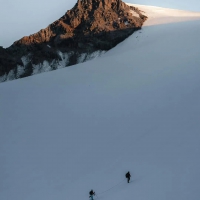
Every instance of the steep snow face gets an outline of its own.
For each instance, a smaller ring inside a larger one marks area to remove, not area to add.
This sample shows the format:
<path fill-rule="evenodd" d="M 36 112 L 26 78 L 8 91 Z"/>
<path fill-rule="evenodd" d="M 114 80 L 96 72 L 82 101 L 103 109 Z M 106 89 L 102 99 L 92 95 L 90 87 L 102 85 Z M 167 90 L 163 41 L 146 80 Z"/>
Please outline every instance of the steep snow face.
<path fill-rule="evenodd" d="M 87 200 L 91 189 L 95 190 L 97 194 L 96 199 L 113 200 L 132 199 L 143 200 L 177 200 L 200 199 L 199 183 L 200 175 L 199 171 L 200 137 L 199 133 L 200 127 L 200 72 L 199 45 L 200 21 L 186 22 L 144 27 L 140 32 L 134 34 L 115 48 L 97 59 L 74 66 L 39 75 L 0 84 L 0 180 L 0 199 L 31 200 L 50 200 L 83 199 Z M 131 183 L 127 184 L 124 176 L 128 169 L 131 173 Z"/>

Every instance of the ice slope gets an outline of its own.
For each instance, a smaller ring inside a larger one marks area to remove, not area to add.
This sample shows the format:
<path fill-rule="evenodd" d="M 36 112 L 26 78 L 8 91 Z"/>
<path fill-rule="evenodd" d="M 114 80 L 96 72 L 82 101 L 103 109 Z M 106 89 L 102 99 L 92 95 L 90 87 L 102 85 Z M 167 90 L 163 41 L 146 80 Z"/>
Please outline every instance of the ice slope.
<path fill-rule="evenodd" d="M 100 58 L 79 65 L 18 80 L 0 84 L 0 200 L 7 200 L 81 200 L 88 199 L 88 191 L 93 188 L 97 194 L 96 199 L 111 200 L 133 199 L 138 200 L 178 200 L 199 199 L 200 162 L 199 158 L 200 150 L 200 102 L 200 72 L 199 45 L 200 21 L 182 22 L 162 25 L 146 26 Z M 124 175 L 129 169 L 132 175 L 130 184 L 126 183 Z"/>

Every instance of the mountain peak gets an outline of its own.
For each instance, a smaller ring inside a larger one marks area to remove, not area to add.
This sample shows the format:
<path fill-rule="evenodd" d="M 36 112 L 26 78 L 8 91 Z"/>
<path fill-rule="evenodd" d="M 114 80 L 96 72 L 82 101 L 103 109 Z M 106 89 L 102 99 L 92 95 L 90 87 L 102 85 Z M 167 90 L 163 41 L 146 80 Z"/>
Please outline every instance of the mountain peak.
<path fill-rule="evenodd" d="M 20 40 L 15 42 L 14 45 L 23 44 L 27 45 L 47 42 L 51 42 L 51 45 L 56 46 L 61 44 L 67 40 L 71 38 L 80 37 L 88 35 L 92 35 L 97 34 L 101 32 L 107 32 L 131 28 L 140 28 L 142 25 L 145 18 L 136 8 L 128 6 L 120 0 L 78 0 L 75 6 L 59 19 L 50 25 L 45 29 L 43 29 L 37 33 L 32 35 L 28 37 L 25 37 Z M 130 12 L 131 8 L 139 16 L 137 17 L 133 16 Z"/>
<path fill-rule="evenodd" d="M 9 67 L 9 70 L 2 70 L 2 66 L 0 64 L 0 76 L 5 74 L 8 75 L 10 69 L 13 69 L 17 67 L 16 63 L 26 69 L 25 76 L 32 75 L 33 71 L 27 68 L 34 68 L 34 66 L 47 61 L 49 64 L 55 61 L 59 61 L 63 59 L 61 55 L 64 53 L 68 55 L 68 59 L 65 63 L 63 67 L 76 64 L 80 61 L 79 57 L 83 54 L 88 55 L 93 53 L 96 51 L 106 51 L 112 48 L 129 36 L 135 31 L 141 28 L 147 17 L 142 14 L 137 7 L 129 6 L 120 0 L 78 0 L 74 7 L 66 12 L 62 17 L 51 24 L 46 28 L 32 35 L 23 37 L 23 38 L 17 41 L 9 48 L 7 50 L 12 57 L 12 66 Z M 26 58 L 26 65 L 23 61 L 24 55 Z M 54 63 L 54 67 L 50 67 L 52 70 L 57 68 Z M 4 59 L 0 56 L 0 61 Z M 86 56 L 83 61 L 87 60 Z M 24 77 L 21 74 L 20 77 Z"/>

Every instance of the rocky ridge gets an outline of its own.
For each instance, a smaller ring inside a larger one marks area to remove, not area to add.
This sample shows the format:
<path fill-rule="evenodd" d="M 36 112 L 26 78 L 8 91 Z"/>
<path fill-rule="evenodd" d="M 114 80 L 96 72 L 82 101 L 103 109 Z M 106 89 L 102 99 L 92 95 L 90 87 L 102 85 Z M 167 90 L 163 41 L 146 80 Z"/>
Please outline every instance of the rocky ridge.
<path fill-rule="evenodd" d="M 72 9 L 68 11 L 59 19 L 47 27 L 32 35 L 24 37 L 21 39 L 13 43 L 13 45 L 6 49 L 0 47 L 0 82 L 28 76 L 46 71 L 55 70 L 55 69 L 72 65 L 91 59 L 112 48 L 132 34 L 135 31 L 141 28 L 145 20 L 147 19 L 137 7 L 129 6 L 120 0 L 79 0 Z"/>

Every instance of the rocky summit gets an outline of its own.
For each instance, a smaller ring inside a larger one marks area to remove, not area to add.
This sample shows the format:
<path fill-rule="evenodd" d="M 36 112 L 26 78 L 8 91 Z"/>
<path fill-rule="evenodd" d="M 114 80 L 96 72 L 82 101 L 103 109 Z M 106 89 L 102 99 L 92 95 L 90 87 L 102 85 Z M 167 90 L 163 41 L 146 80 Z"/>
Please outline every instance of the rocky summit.
<path fill-rule="evenodd" d="M 28 76 L 46 71 L 49 71 L 79 63 L 91 59 L 112 48 L 132 34 L 135 31 L 140 29 L 147 18 L 137 7 L 129 6 L 120 0 L 79 0 L 72 9 L 68 11 L 59 19 L 47 27 L 32 35 L 24 37 L 21 39 L 15 42 L 7 49 L 0 47 L 0 82 L 11 80 Z"/>

